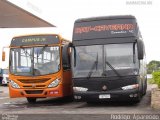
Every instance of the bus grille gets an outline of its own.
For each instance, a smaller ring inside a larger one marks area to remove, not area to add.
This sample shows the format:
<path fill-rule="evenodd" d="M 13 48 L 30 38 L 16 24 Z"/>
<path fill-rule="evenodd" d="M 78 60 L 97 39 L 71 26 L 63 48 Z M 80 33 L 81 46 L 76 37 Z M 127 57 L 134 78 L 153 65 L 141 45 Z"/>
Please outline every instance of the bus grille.
<path fill-rule="evenodd" d="M 34 88 L 45 88 L 46 85 L 35 85 Z M 33 88 L 33 86 L 31 85 L 24 85 L 23 88 Z"/>
<path fill-rule="evenodd" d="M 49 80 L 51 79 L 49 78 L 45 78 L 41 79 L 18 79 L 18 81 L 22 83 L 27 83 L 25 84 L 30 83 L 44 83 L 48 81 Z"/>
<path fill-rule="evenodd" d="M 43 90 L 32 90 L 34 91 L 30 90 L 29 90 L 24 91 L 28 94 L 42 94 L 43 92 Z"/>

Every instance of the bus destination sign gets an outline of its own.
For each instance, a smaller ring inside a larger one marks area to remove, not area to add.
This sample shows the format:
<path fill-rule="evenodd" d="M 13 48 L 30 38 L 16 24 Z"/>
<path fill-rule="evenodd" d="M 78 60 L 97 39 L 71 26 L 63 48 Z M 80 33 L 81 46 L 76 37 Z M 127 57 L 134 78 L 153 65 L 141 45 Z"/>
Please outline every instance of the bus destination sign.
<path fill-rule="evenodd" d="M 136 36 L 137 32 L 136 34 L 137 25 L 135 20 L 133 19 L 117 19 L 115 20 L 105 20 L 93 21 L 81 22 L 75 23 L 73 34 L 73 38 L 74 40 L 87 39 L 103 38 L 118 37 Z"/>
<path fill-rule="evenodd" d="M 53 44 L 57 44 L 59 43 L 59 39 L 57 35 L 35 35 L 31 36 L 25 36 L 17 37 L 13 38 L 11 42 L 11 46 L 21 46 L 36 45 L 44 45 Z"/>

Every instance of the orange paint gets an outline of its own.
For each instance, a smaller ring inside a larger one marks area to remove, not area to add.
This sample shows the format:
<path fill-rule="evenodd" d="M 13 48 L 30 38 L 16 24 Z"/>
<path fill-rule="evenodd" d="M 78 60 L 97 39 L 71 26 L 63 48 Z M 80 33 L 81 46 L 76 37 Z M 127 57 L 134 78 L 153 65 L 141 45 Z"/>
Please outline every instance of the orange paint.
<path fill-rule="evenodd" d="M 72 89 L 71 70 L 64 71 L 62 64 L 62 48 L 65 44 L 69 43 L 69 41 L 64 39 L 59 35 L 56 36 L 58 36 L 60 41 L 59 44 L 51 44 L 47 46 L 53 46 L 58 45 L 60 49 L 60 69 L 58 72 L 50 74 L 44 75 L 34 76 L 16 75 L 10 72 L 9 75 L 9 79 L 13 81 L 18 84 L 20 88 L 13 88 L 11 85 L 11 83 L 9 83 L 9 90 L 10 96 L 11 98 L 24 97 L 32 97 L 36 98 L 51 97 L 58 97 L 71 96 L 73 93 Z M 60 84 L 59 82 L 58 86 L 52 88 L 48 88 L 48 85 L 52 82 L 58 78 L 60 80 Z M 25 48 L 30 48 L 38 46 L 43 46 L 41 45 L 29 45 L 27 46 L 23 46 L 9 47 L 11 48 L 18 49 L 22 47 Z M 22 38 L 24 37 L 22 36 L 21 36 Z"/>

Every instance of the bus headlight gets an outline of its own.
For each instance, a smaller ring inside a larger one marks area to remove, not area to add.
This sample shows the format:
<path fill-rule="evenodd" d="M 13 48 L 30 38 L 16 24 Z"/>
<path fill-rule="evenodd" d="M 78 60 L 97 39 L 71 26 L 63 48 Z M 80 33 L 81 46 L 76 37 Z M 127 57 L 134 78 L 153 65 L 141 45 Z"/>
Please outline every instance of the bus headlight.
<path fill-rule="evenodd" d="M 56 78 L 58 79 L 56 79 L 49 84 L 48 87 L 49 88 L 58 86 L 60 82 L 60 79 Z"/>
<path fill-rule="evenodd" d="M 12 80 L 10 80 L 10 85 L 14 88 L 20 88 L 18 84 Z"/>
<path fill-rule="evenodd" d="M 122 87 L 123 90 L 127 90 L 134 89 L 139 87 L 139 84 L 132 84 L 134 85 L 130 85 Z"/>
<path fill-rule="evenodd" d="M 85 92 L 89 89 L 88 88 L 80 87 L 73 87 L 74 92 L 78 91 Z"/>

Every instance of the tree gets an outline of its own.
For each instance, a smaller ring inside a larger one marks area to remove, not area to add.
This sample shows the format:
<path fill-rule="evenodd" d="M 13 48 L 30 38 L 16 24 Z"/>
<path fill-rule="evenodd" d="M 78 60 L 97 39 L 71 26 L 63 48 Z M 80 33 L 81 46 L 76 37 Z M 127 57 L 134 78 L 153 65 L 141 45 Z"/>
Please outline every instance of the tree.
<path fill-rule="evenodd" d="M 150 64 L 147 64 L 147 74 L 151 74 L 152 72 L 160 70 L 160 61 L 153 60 L 148 63 Z"/>

